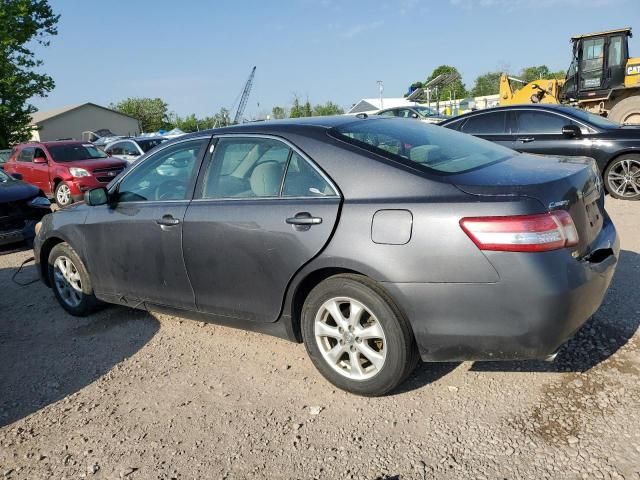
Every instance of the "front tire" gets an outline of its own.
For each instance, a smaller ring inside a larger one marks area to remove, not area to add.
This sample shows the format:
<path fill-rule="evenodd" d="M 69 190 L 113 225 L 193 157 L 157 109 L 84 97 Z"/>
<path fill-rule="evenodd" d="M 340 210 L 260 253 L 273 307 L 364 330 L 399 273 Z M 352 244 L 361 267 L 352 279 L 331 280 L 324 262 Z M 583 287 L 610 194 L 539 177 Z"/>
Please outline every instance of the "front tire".
<path fill-rule="evenodd" d="M 303 306 L 301 323 L 304 343 L 311 360 L 323 376 L 338 388 L 364 396 L 379 396 L 388 393 L 405 380 L 415 367 L 419 358 L 414 338 L 408 322 L 383 289 L 367 278 L 359 275 L 337 275 L 322 282 L 311 291 Z"/>
<path fill-rule="evenodd" d="M 640 200 L 640 155 L 632 154 L 623 155 L 613 160 L 606 168 L 604 174 L 604 179 L 605 187 L 611 196 L 618 199 L 629 200 Z"/>
<path fill-rule="evenodd" d="M 69 244 L 65 242 L 53 246 L 48 259 L 48 267 L 49 279 L 56 298 L 62 307 L 73 316 L 86 316 L 93 312 L 99 303 L 94 294 L 90 277 L 81 259 Z"/>
<path fill-rule="evenodd" d="M 640 124 L 640 95 L 636 95 L 624 99 L 616 104 L 610 111 L 608 118 L 613 121 L 623 124 Z"/>
<path fill-rule="evenodd" d="M 54 193 L 56 202 L 59 207 L 63 208 L 73 203 L 73 199 L 71 193 L 70 187 L 62 180 L 56 187 Z"/>

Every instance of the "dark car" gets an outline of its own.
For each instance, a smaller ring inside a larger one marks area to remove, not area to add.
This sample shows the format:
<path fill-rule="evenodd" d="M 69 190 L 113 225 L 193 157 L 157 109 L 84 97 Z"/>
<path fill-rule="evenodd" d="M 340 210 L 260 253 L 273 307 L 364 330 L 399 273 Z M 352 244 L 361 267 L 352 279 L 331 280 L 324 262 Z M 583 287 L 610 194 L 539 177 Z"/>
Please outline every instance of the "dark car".
<path fill-rule="evenodd" d="M 45 215 L 51 212 L 50 203 L 41 190 L 34 186 L 21 181 L 0 170 L 0 246 L 24 241 L 31 242 L 35 235 L 35 225 Z"/>
<path fill-rule="evenodd" d="M 100 301 L 185 316 L 268 333 L 303 343 L 318 370 L 338 387 L 364 395 L 379 395 L 390 391 L 407 377 L 420 357 L 425 361 L 494 360 L 548 358 L 598 309 L 613 275 L 619 252 L 616 231 L 604 207 L 603 191 L 594 160 L 534 159 L 480 139 L 416 121 L 370 116 L 366 119 L 344 116 L 245 124 L 186 136 L 163 144 L 122 174 L 108 187 L 88 191 L 85 202 L 45 217 L 33 248 L 42 278 L 65 309 L 73 315 L 88 315 Z"/>
<path fill-rule="evenodd" d="M 604 179 L 605 188 L 615 198 L 634 200 L 640 200 L 640 125 L 620 125 L 600 116 L 572 107 L 552 105 L 521 105 L 495 108 L 475 111 L 440 123 L 442 126 L 480 137 L 521 152 L 539 154 L 569 156 L 586 156 L 594 158 Z"/>
<path fill-rule="evenodd" d="M 74 141 L 55 141 L 53 142 L 34 142 L 18 145 L 5 165 L 5 172 L 20 174 L 24 180 L 36 186 L 48 196 L 55 198 L 57 204 L 61 207 L 67 206 L 74 202 L 82 199 L 84 192 L 92 188 L 106 185 L 126 167 L 126 162 L 122 160 L 109 158 L 106 154 L 90 143 Z"/>

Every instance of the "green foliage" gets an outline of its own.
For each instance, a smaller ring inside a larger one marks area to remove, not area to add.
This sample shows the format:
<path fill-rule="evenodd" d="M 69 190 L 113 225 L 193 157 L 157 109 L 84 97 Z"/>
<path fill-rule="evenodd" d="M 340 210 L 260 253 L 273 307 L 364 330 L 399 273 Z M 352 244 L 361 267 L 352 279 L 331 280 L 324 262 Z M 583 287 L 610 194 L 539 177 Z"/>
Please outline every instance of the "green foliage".
<path fill-rule="evenodd" d="M 330 101 L 329 101 L 324 104 L 319 104 L 314 106 L 313 111 L 313 116 L 324 116 L 339 115 L 344 114 L 344 110 L 339 106 Z"/>
<path fill-rule="evenodd" d="M 141 132 L 154 132 L 163 129 L 170 128 L 172 125 L 169 118 L 168 105 L 161 98 L 128 98 L 116 104 L 111 104 L 110 108 L 131 116 L 137 119 Z"/>
<path fill-rule="evenodd" d="M 47 0 L 0 0 L 0 148 L 6 148 L 11 145 L 31 139 L 31 116 L 37 109 L 28 102 L 31 97 L 45 97 L 55 86 L 53 79 L 48 75 L 35 71 L 44 63 L 36 58 L 31 48 L 36 45 L 49 46 L 50 37 L 56 35 L 59 16 L 54 14 Z"/>
<path fill-rule="evenodd" d="M 274 106 L 272 110 L 272 119 L 282 119 L 286 118 L 287 114 L 285 108 L 278 106 Z"/>
<path fill-rule="evenodd" d="M 425 83 L 427 83 L 441 74 L 447 74 L 452 73 L 458 76 L 451 84 L 443 87 L 439 87 L 439 100 L 448 100 L 451 98 L 461 99 L 466 97 L 467 95 L 466 87 L 462 81 L 460 73 L 455 67 L 447 65 L 441 65 L 435 69 L 430 76 L 426 79 Z M 435 93 L 432 97 L 432 100 L 436 100 Z"/>
<path fill-rule="evenodd" d="M 308 99 L 307 100 L 303 106 L 302 109 L 302 116 L 305 117 L 311 117 L 313 114 L 312 108 L 310 103 Z"/>
<path fill-rule="evenodd" d="M 524 68 L 519 74 L 518 78 L 522 79 L 526 83 L 527 83 L 542 79 L 564 79 L 566 72 L 562 70 L 554 72 L 551 72 L 549 68 L 545 65 L 538 66 L 533 66 Z"/>
<path fill-rule="evenodd" d="M 304 110 L 302 106 L 300 104 L 299 98 L 295 94 L 292 105 L 292 106 L 290 110 L 289 117 L 292 118 L 299 118 L 304 116 Z"/>
<path fill-rule="evenodd" d="M 499 86 L 500 82 L 501 72 L 488 72 L 484 74 L 479 76 L 475 80 L 474 86 L 469 94 L 474 97 L 481 96 L 497 94 L 499 93 Z"/>

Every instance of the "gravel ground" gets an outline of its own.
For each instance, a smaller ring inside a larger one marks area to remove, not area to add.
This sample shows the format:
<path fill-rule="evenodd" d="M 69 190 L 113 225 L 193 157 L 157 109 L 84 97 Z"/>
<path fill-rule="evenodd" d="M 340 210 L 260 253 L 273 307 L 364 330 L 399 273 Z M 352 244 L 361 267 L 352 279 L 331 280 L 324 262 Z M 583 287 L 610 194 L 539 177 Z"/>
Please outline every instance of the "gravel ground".
<path fill-rule="evenodd" d="M 51 292 L 38 282 L 22 288 L 10 280 L 17 266 L 31 255 L 30 251 L 2 252 L 0 268 L 0 477 L 29 479 L 48 478 L 170 479 L 216 478 L 508 479 L 579 478 L 640 480 L 640 376 L 638 284 L 640 280 L 640 236 L 638 220 L 640 204 L 607 199 L 608 208 L 620 231 L 623 251 L 614 282 L 601 309 L 562 350 L 555 363 L 535 362 L 422 364 L 399 392 L 385 398 L 365 399 L 336 390 L 318 375 L 301 346 L 257 334 L 171 317 L 114 307 L 82 320 L 69 316 L 57 305 Z M 36 276 L 30 265 L 16 278 L 25 283 Z"/>

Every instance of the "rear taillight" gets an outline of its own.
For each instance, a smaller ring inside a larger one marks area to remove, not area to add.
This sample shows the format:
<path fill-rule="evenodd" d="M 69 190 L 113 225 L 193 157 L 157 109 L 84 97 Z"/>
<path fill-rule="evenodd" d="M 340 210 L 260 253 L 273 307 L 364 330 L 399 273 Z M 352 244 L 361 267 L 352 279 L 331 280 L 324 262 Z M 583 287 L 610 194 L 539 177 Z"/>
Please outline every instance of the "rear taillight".
<path fill-rule="evenodd" d="M 570 214 L 562 210 L 557 210 L 550 213 L 530 215 L 482 217 L 473 217 L 463 218 L 460 222 L 460 226 L 477 246 L 482 250 L 521 252 L 537 252 L 554 250 L 578 245 L 578 234 Z"/>

